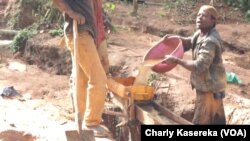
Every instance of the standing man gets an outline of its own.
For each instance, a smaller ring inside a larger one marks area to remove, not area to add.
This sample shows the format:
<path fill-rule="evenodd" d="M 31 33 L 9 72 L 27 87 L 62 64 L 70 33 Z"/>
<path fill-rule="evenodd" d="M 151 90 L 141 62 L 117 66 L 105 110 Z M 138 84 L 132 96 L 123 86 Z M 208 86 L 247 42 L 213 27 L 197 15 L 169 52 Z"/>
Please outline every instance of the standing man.
<path fill-rule="evenodd" d="M 165 63 L 176 63 L 191 71 L 191 80 L 192 88 L 196 88 L 196 96 L 195 111 L 193 119 L 193 124 L 226 124 L 223 102 L 223 98 L 225 97 L 226 81 L 226 74 L 225 69 L 223 64 L 222 53 L 223 51 L 221 41 L 219 34 L 215 28 L 217 19 L 217 11 L 213 6 L 205 5 L 200 8 L 196 20 L 196 26 L 198 30 L 191 38 L 185 38 L 181 37 L 185 50 L 192 49 L 192 60 L 184 60 L 170 55 L 166 56 Z"/>
<path fill-rule="evenodd" d="M 72 56 L 74 55 L 73 28 L 73 20 L 76 20 L 78 24 L 78 55 L 76 56 L 78 60 L 79 69 L 78 71 L 79 73 L 77 78 L 73 79 L 78 82 L 76 88 L 76 95 L 74 95 L 74 103 L 75 107 L 76 119 L 84 120 L 84 128 L 88 129 L 93 130 L 95 136 L 103 137 L 108 135 L 108 133 L 104 127 L 99 124 L 102 122 L 102 114 L 104 106 L 105 101 L 107 78 L 104 70 L 101 63 L 96 49 L 95 40 L 97 35 L 96 20 L 93 1 L 96 0 L 53 0 L 54 4 L 64 13 L 65 19 L 65 27 L 64 25 L 65 37 L 66 43 L 71 52 Z"/>

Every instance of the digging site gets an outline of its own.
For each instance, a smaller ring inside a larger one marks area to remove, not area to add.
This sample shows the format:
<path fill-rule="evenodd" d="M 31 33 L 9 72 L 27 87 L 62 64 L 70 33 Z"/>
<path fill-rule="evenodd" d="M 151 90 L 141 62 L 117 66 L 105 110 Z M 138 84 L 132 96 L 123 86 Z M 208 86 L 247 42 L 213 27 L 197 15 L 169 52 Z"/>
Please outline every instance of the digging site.
<path fill-rule="evenodd" d="M 216 28 L 220 35 L 222 40 L 224 51 L 222 55 L 227 77 L 227 84 L 223 101 L 227 125 L 250 125 L 250 42 L 250 9 L 250 1 L 242 1 L 238 0 L 234 1 L 226 0 L 222 1 L 212 0 L 187 1 L 183 0 L 139 0 L 136 6 L 131 1 L 109 0 L 103 0 L 102 4 L 108 20 L 112 25 L 107 33 L 109 67 L 108 92 L 106 96 L 103 118 L 103 123 L 109 130 L 111 135 L 106 138 L 95 138 L 90 140 L 140 141 L 140 124 L 167 125 L 191 124 L 194 116 L 196 97 L 196 90 L 191 88 L 190 76 L 191 72 L 180 65 L 173 66 L 171 70 L 158 73 L 148 68 L 141 68 L 146 57 L 150 58 L 149 50 L 160 42 L 165 35 L 192 36 L 196 29 L 196 19 L 197 13 L 202 5 L 212 5 L 217 9 L 218 17 Z M 0 140 L 7 141 L 65 141 L 70 140 L 64 132 L 68 130 L 76 130 L 74 108 L 70 91 L 70 78 L 72 65 L 70 53 L 66 46 L 62 44 L 63 30 L 63 17 L 51 0 L 0 0 L 0 110 Z M 188 51 L 183 54 L 183 59 L 192 59 L 192 51 Z"/>

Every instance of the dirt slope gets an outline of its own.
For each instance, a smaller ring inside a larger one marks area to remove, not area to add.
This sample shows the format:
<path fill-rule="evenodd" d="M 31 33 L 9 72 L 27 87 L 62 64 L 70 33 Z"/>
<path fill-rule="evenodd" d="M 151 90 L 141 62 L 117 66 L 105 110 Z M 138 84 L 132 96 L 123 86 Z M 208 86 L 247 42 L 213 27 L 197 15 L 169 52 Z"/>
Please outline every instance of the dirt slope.
<path fill-rule="evenodd" d="M 64 131 L 68 126 L 72 126 L 73 122 L 73 114 L 71 102 L 68 93 L 68 75 L 55 75 L 54 70 L 52 74 L 50 70 L 51 65 L 39 67 L 36 61 L 31 65 L 18 59 L 8 58 L 0 58 L 0 87 L 13 86 L 23 97 L 5 98 L 0 97 L 0 140 L 11 141 L 15 140 L 28 141 L 40 140 L 43 141 L 47 140 L 52 141 L 60 140 L 61 141 L 65 140 Z M 119 68 L 116 72 L 116 75 L 123 76 L 129 76 L 137 74 L 137 67 L 141 62 L 145 52 L 159 40 L 161 35 L 168 33 L 183 35 L 191 35 L 195 29 L 192 18 L 195 12 L 188 14 L 185 20 L 182 15 L 176 15 L 172 12 L 162 14 L 163 8 L 159 6 L 144 5 L 139 7 L 139 15 L 133 18 L 129 13 L 131 7 L 123 4 L 117 4 L 115 12 L 110 12 L 113 22 L 116 27 L 116 32 L 112 32 L 109 36 L 108 40 L 109 44 L 109 54 L 110 64 Z M 227 91 L 227 95 L 224 101 L 228 124 L 250 124 L 250 97 L 249 48 L 250 46 L 249 42 L 250 25 L 239 21 L 236 16 L 230 19 L 226 17 L 223 23 L 223 18 L 221 18 L 218 28 L 225 43 L 226 50 L 223 56 L 226 68 L 228 72 L 234 72 L 242 81 L 243 85 L 233 84 L 228 84 Z M 166 79 L 160 84 L 167 87 L 158 90 L 157 94 L 159 95 L 157 101 L 161 103 L 166 107 L 191 121 L 193 112 L 195 96 L 190 86 L 189 77 L 190 72 L 177 65 L 173 70 L 162 75 L 160 75 Z M 33 46 L 41 46 L 46 44 L 46 48 L 51 47 L 57 47 L 56 45 L 60 39 L 51 38 L 49 40 L 47 35 L 39 34 L 41 36 L 31 40 Z M 26 67 L 26 71 L 10 70 L 9 67 L 12 62 L 19 62 Z M 189 51 L 183 58 L 189 59 L 191 55 Z M 36 58 L 40 57 L 44 54 L 36 54 Z M 59 53 L 64 54 L 60 49 L 56 49 Z M 49 60 L 52 55 L 47 55 Z M 58 67 L 60 70 L 68 67 L 62 68 Z M 65 70 L 61 72 L 70 72 Z M 46 43 L 52 44 L 52 46 Z"/>

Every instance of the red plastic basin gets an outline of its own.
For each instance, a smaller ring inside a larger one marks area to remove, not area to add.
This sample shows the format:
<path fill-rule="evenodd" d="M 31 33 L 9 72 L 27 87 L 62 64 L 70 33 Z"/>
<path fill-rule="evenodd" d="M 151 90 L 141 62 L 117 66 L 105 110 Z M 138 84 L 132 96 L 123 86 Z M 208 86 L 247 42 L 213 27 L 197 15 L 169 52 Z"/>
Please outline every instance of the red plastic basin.
<path fill-rule="evenodd" d="M 167 38 L 164 38 L 158 42 L 158 43 L 149 49 L 146 53 L 143 59 L 144 61 L 146 60 L 159 59 L 163 59 L 165 55 L 171 55 L 175 56 L 179 58 L 182 58 L 184 53 L 184 50 L 181 39 L 180 40 L 178 36 L 171 36 Z M 152 70 L 158 73 L 163 73 L 169 71 L 174 68 L 177 64 L 172 64 L 161 63 L 154 65 L 152 68 Z"/>

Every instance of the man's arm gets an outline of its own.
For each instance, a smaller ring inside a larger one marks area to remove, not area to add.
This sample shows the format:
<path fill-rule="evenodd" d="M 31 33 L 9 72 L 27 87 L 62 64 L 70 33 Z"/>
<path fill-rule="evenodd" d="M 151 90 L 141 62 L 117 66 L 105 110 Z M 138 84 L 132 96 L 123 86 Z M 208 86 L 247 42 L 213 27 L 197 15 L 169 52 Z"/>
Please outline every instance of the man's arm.
<path fill-rule="evenodd" d="M 176 36 L 182 40 L 182 43 L 185 51 L 189 50 L 191 47 L 191 37 L 184 37 L 177 35 L 171 34 L 167 34 L 161 39 L 163 40 L 171 36 Z"/>
<path fill-rule="evenodd" d="M 194 71 L 196 67 L 195 62 L 195 60 L 185 60 L 177 58 L 176 59 L 176 63 L 182 66 L 188 70 L 190 71 Z"/>
<path fill-rule="evenodd" d="M 215 56 L 215 51 L 217 47 L 217 45 L 215 43 L 211 42 L 206 42 L 200 49 L 198 54 L 198 58 L 195 60 L 184 60 L 180 58 L 170 55 L 166 55 L 164 60 L 163 63 L 173 63 L 178 64 L 191 71 L 203 72 L 208 69 L 209 69 L 209 67 L 212 63 Z"/>
<path fill-rule="evenodd" d="M 84 24 L 85 22 L 85 17 L 82 15 L 78 13 L 77 13 L 71 9 L 69 5 L 67 3 L 66 4 L 64 0 L 53 0 L 53 3 L 57 6 L 60 11 L 66 14 L 70 17 L 78 22 L 78 24 Z"/>
<path fill-rule="evenodd" d="M 184 60 L 171 55 L 166 55 L 164 61 L 163 59 L 163 63 L 169 63 L 169 64 L 173 63 L 178 64 L 182 66 L 190 71 L 194 71 L 196 68 L 196 61 L 194 60 Z"/>
<path fill-rule="evenodd" d="M 180 38 L 182 41 L 183 46 L 185 51 L 189 50 L 191 47 L 191 37 L 181 37 L 180 35 Z"/>

